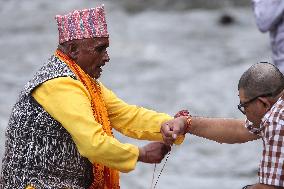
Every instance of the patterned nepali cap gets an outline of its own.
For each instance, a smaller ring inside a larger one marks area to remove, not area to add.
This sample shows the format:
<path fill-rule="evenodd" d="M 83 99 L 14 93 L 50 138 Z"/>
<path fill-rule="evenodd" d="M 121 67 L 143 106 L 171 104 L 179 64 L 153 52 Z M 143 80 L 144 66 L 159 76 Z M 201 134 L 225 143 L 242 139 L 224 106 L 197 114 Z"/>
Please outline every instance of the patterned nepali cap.
<path fill-rule="evenodd" d="M 58 27 L 59 35 L 59 43 L 61 44 L 67 41 L 78 39 L 90 38 L 99 37 L 109 37 L 105 16 L 104 6 L 99 7 L 80 10 L 76 10 L 66 15 L 60 16 L 62 15 L 56 15 L 55 19 L 56 19 Z"/>

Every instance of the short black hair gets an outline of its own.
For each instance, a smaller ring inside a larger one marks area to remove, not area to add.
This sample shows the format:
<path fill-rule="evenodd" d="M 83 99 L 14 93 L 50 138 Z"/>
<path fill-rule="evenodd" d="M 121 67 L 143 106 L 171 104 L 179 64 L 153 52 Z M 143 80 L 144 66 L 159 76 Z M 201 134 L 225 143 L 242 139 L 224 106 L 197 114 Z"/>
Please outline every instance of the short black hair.
<path fill-rule="evenodd" d="M 238 86 L 238 90 L 243 89 L 244 91 L 244 95 L 248 98 L 253 98 L 259 95 L 273 93 L 274 95 L 275 96 L 279 94 L 284 88 L 284 77 L 283 75 L 276 66 L 270 63 L 266 62 L 261 62 L 251 66 L 248 70 L 244 72 L 239 81 Z"/>

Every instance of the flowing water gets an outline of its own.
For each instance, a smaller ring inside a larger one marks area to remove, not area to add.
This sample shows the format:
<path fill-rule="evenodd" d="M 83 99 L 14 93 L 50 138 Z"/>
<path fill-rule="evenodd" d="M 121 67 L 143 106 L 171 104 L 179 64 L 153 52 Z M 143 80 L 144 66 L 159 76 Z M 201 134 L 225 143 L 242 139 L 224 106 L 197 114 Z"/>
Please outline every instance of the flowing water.
<path fill-rule="evenodd" d="M 172 115 L 179 110 L 186 108 L 194 115 L 243 118 L 235 106 L 239 103 L 237 87 L 238 80 L 241 75 L 250 65 L 260 61 L 270 61 L 270 52 L 268 36 L 260 33 L 255 26 L 253 14 L 249 7 L 222 7 L 218 9 L 190 9 L 182 11 L 169 11 L 146 10 L 133 14 L 128 12 L 116 3 L 105 1 L 110 39 L 109 54 L 112 60 L 105 67 L 101 81 L 121 98 L 129 103 L 168 113 Z M 80 8 L 93 7 L 104 1 L 48 0 L 30 0 L 22 1 L 0 0 L 0 101 L 0 157 L 4 154 L 4 133 L 12 106 L 16 101 L 18 93 L 33 74 L 50 56 L 54 51 L 58 42 L 57 35 L 57 28 L 54 19 L 54 14 L 64 14 L 71 10 Z M 260 158 L 262 145 L 260 141 L 234 145 L 220 144 L 193 136 L 187 136 L 186 141 L 180 146 L 173 147 L 173 151 L 159 180 L 157 188 L 164 189 L 170 188 L 191 189 L 238 189 L 247 184 L 257 182 L 257 170 Z M 150 189 L 152 174 L 154 166 L 138 163 L 135 170 L 121 176 L 121 183 L 122 189 Z M 232 25 L 225 26 L 219 25 L 218 21 L 223 14 L 230 14 L 236 19 Z M 147 143 L 125 137 L 116 133 L 118 139 L 124 142 L 142 145 Z"/>

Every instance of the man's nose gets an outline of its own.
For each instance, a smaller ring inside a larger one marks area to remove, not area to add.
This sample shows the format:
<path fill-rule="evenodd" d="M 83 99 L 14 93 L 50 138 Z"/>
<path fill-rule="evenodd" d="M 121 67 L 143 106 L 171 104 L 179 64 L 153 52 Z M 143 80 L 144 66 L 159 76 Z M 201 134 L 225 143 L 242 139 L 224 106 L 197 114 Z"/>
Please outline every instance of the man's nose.
<path fill-rule="evenodd" d="M 109 62 L 110 60 L 110 58 L 107 51 L 106 51 L 104 56 L 104 60 L 105 62 Z"/>

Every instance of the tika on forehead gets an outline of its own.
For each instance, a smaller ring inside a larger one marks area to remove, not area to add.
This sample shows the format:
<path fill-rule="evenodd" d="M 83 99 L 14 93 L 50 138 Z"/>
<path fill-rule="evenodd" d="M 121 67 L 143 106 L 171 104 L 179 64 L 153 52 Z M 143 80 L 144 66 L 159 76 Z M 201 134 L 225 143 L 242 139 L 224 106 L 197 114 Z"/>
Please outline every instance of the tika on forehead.
<path fill-rule="evenodd" d="M 97 37 L 109 37 L 105 16 L 104 6 L 93 8 L 90 9 L 76 10 L 66 15 L 60 16 L 62 15 L 56 15 L 55 19 L 56 19 L 58 27 L 59 35 L 59 43 L 61 44 L 64 42 L 76 39 L 92 38 Z"/>

